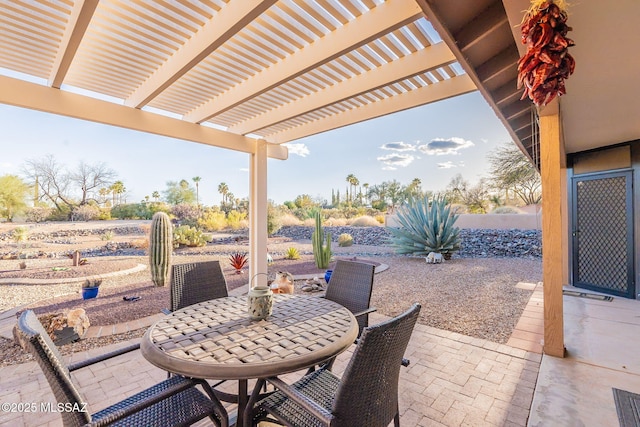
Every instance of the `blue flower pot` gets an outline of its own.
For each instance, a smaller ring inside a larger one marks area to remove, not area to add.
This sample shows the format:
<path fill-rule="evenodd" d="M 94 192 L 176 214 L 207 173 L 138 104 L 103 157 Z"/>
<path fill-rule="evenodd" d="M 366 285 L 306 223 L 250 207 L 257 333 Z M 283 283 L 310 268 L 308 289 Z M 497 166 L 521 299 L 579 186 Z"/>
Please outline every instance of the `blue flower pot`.
<path fill-rule="evenodd" d="M 89 299 L 96 298 L 98 294 L 98 287 L 93 287 L 89 288 L 82 288 L 82 298 L 85 300 Z"/>
<path fill-rule="evenodd" d="M 327 270 L 325 274 L 324 278 L 327 284 L 328 283 L 329 283 L 332 273 L 332 270 Z"/>

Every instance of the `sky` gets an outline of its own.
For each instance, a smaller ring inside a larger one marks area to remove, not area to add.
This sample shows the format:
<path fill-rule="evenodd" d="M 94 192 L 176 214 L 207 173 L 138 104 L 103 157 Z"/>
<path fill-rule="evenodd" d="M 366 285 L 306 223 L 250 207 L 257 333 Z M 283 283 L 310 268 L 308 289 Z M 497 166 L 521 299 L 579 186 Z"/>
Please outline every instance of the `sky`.
<path fill-rule="evenodd" d="M 305 138 L 289 143 L 289 159 L 285 161 L 273 159 L 268 160 L 268 197 L 278 204 L 304 194 L 331 201 L 332 188 L 345 194 L 348 174 L 354 174 L 360 182 L 374 185 L 394 179 L 405 185 L 419 177 L 423 190 L 439 191 L 445 189 L 452 177 L 459 173 L 472 184 L 488 174 L 487 155 L 501 144 L 512 141 L 508 133 L 478 91 Z M 51 153 L 58 162 L 73 170 L 81 161 L 91 164 L 103 162 L 115 172 L 126 188 L 126 202 L 139 202 L 156 191 L 163 192 L 168 181 L 186 180 L 193 184 L 192 177 L 200 176 L 199 190 L 200 202 L 206 205 L 220 204 L 221 196 L 217 190 L 219 183 L 225 182 L 235 197 L 249 197 L 249 155 L 196 143 L 159 136 L 6 105 L 0 105 L 0 176 L 7 174 L 23 175 L 22 169 L 27 159 L 39 159 Z"/>

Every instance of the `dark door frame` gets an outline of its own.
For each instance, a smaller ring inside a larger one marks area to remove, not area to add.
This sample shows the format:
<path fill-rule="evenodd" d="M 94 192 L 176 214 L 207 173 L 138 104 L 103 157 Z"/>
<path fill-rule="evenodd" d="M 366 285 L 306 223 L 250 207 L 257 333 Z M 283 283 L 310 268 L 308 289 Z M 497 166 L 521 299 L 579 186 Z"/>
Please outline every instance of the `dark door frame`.
<path fill-rule="evenodd" d="M 571 277 L 574 286 L 614 295 L 630 298 L 636 298 L 635 261 L 635 231 L 634 227 L 635 219 L 634 210 L 633 169 L 620 169 L 576 175 L 571 176 L 571 184 L 570 188 L 571 198 L 571 256 L 572 260 L 571 265 Z M 577 194 L 576 188 L 577 182 L 590 180 L 603 179 L 621 176 L 626 177 L 626 187 L 625 202 L 627 209 L 626 226 L 628 231 L 626 248 L 627 258 L 626 266 L 627 270 L 627 291 L 625 292 L 608 289 L 586 283 L 577 283 L 575 271 L 576 273 L 578 266 L 578 250 L 579 250 L 577 237 L 578 229 Z"/>

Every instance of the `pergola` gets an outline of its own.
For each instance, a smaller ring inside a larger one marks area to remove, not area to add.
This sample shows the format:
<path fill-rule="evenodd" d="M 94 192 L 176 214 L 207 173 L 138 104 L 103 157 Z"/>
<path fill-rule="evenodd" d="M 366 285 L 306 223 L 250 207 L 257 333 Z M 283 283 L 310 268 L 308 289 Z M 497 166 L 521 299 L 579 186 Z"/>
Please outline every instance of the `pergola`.
<path fill-rule="evenodd" d="M 588 44 L 599 38 L 609 39 L 614 30 L 589 33 L 605 9 L 621 8 L 620 18 L 630 20 L 639 13 L 635 0 L 616 1 L 614 6 L 601 1 L 578 5 L 570 19 L 577 45 L 572 51 L 580 67 L 568 85 L 569 95 L 540 112 L 539 126 L 536 112 L 515 87 L 518 25 L 528 0 L 146 0 L 0 0 L 0 67 L 21 74 L 24 78 L 0 76 L 0 102 L 243 152 L 250 155 L 250 276 L 267 271 L 267 190 L 267 158 L 287 159 L 286 142 L 479 89 L 520 148 L 541 166 L 544 187 L 545 351 L 558 356 L 562 353 L 562 285 L 566 280 L 566 212 L 566 193 L 562 173 L 565 146 L 572 151 L 638 138 L 638 126 L 613 114 L 624 104 L 638 106 L 630 90 L 588 89 L 593 101 L 585 104 L 583 96 L 590 78 L 615 70 L 629 80 L 639 69 L 620 64 L 601 69 Z M 637 31 L 631 24 L 627 28 L 630 43 Z M 609 128 L 599 128 L 605 119 Z"/>

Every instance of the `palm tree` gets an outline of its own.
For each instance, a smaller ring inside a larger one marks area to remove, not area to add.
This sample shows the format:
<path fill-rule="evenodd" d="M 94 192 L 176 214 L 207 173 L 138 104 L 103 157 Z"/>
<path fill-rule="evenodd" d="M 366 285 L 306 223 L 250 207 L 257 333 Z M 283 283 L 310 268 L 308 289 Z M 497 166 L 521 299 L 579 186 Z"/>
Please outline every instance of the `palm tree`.
<path fill-rule="evenodd" d="M 113 203 L 114 207 L 116 204 L 116 200 L 117 200 L 117 204 L 120 204 L 121 200 L 121 196 L 125 191 L 126 189 L 122 181 L 116 181 L 108 188 L 111 190 L 113 197 Z"/>
<path fill-rule="evenodd" d="M 155 200 L 156 202 L 159 201 L 160 195 L 161 194 L 157 191 L 153 191 L 152 196 Z"/>
<path fill-rule="evenodd" d="M 192 178 L 192 179 L 195 184 L 196 188 L 196 196 L 197 206 L 199 206 L 199 182 L 201 181 L 201 177 L 197 176 L 195 177 Z"/>
<path fill-rule="evenodd" d="M 108 202 L 108 196 L 111 192 L 111 189 L 109 188 L 104 187 L 99 189 L 99 195 L 102 199 L 101 203 L 103 203 L 105 207 L 107 206 Z"/>
<path fill-rule="evenodd" d="M 347 201 L 350 202 L 354 199 L 353 198 L 354 188 L 359 184 L 359 180 L 356 178 L 354 174 L 350 174 L 346 177 L 346 181 L 350 184 L 349 189 L 350 190 L 347 195 Z"/>
<path fill-rule="evenodd" d="M 355 201 L 354 193 L 357 187 L 359 186 L 360 182 L 355 176 L 354 176 L 350 183 L 352 187 L 351 191 L 352 195 L 352 201 L 356 202 Z M 360 197 L 361 199 L 361 194 Z"/>
<path fill-rule="evenodd" d="M 223 182 L 221 183 L 220 183 L 218 187 L 218 191 L 222 196 L 222 202 L 223 206 L 225 204 L 227 200 L 227 196 L 229 192 L 229 188 L 227 184 Z"/>

